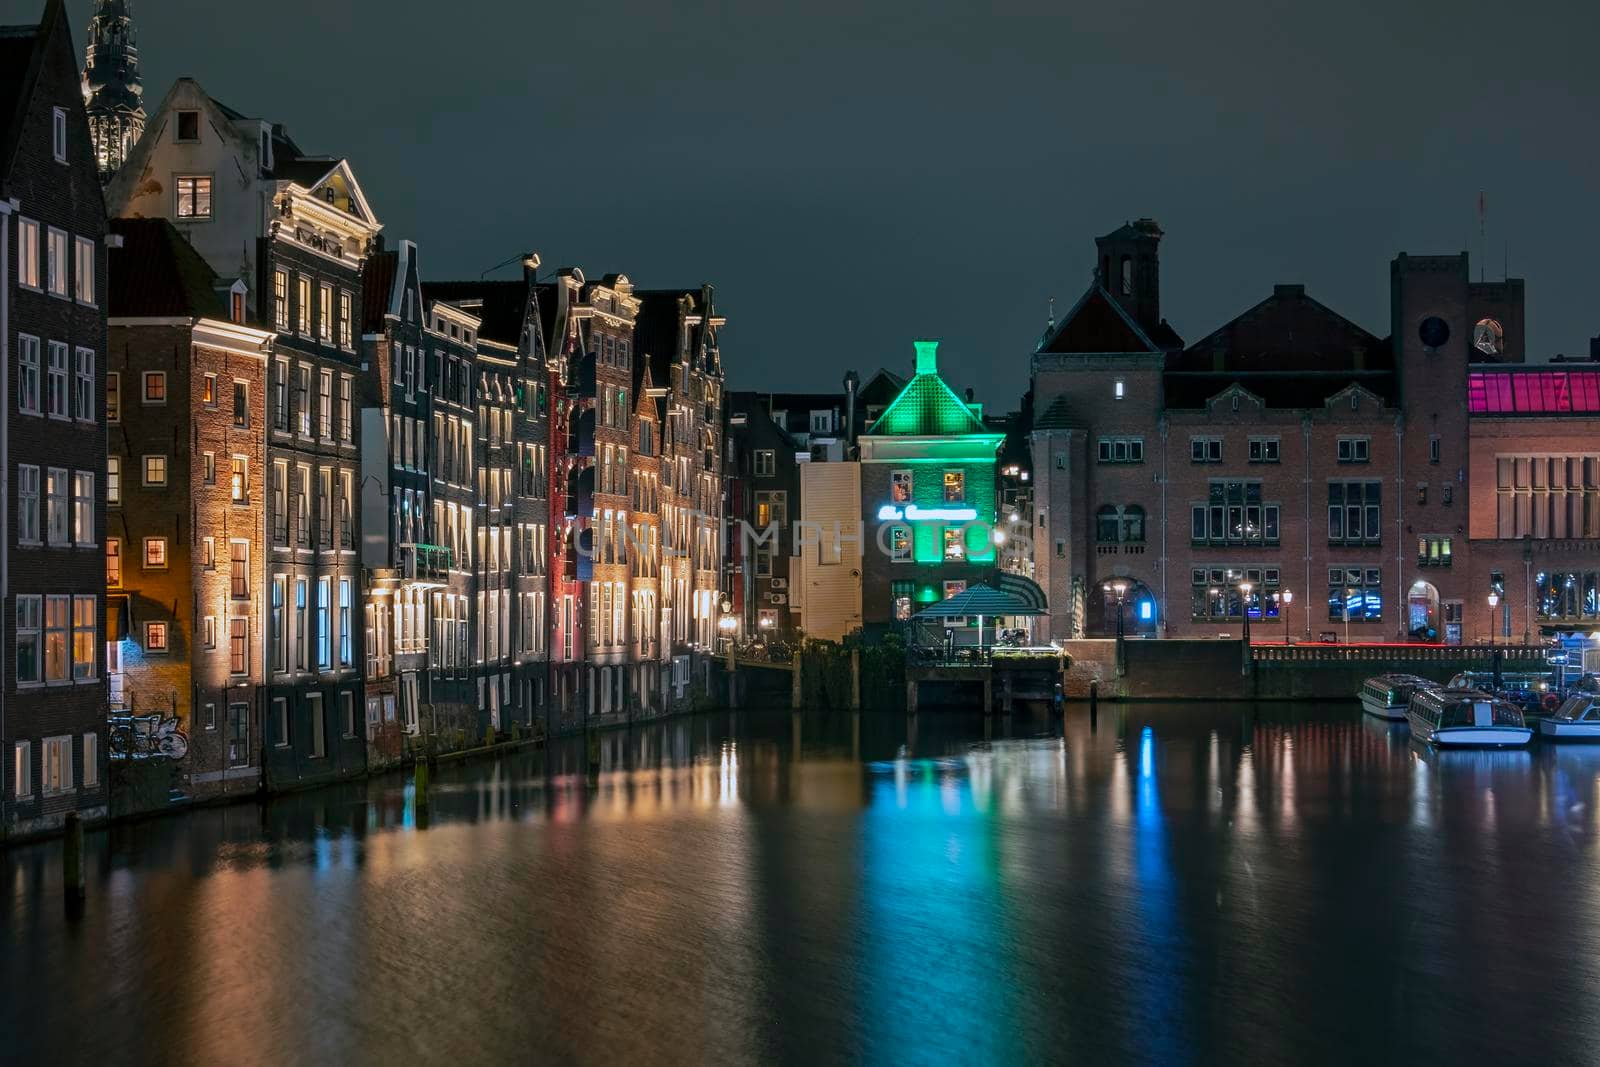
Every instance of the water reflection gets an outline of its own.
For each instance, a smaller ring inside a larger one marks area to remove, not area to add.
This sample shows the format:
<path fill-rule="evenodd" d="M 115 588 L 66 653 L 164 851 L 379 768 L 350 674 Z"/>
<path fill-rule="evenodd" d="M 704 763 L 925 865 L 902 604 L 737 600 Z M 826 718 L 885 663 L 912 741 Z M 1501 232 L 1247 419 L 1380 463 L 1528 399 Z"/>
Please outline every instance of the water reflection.
<path fill-rule="evenodd" d="M 307 1059 L 441 1059 L 471 1056 L 767 1060 L 863 1059 L 1301 1059 L 1308 1048 L 1340 1047 L 1349 1059 L 1585 1055 L 1600 1033 L 1594 1014 L 1580 1009 L 1529 1032 L 1476 1026 L 1533 988 L 1585 987 L 1600 940 L 1600 907 L 1589 901 L 1600 822 L 1600 747 L 1539 745 L 1527 752 L 1434 752 L 1347 707 L 1103 706 L 1099 717 L 863 716 L 824 712 L 717 714 L 561 742 L 491 762 L 440 765 L 423 808 L 406 775 L 91 834 L 90 900 L 79 921 L 62 915 L 58 853 L 50 845 L 12 849 L 0 858 L 0 1022 L 20 1060 L 45 1057 L 55 1034 L 73 1033 L 90 1059 L 126 1053 L 126 1036 L 82 1019 L 155 1019 L 174 1059 L 270 1058 L 290 1034 Z M 1440 999 L 1436 984 L 1452 973 L 1474 976 Z"/>

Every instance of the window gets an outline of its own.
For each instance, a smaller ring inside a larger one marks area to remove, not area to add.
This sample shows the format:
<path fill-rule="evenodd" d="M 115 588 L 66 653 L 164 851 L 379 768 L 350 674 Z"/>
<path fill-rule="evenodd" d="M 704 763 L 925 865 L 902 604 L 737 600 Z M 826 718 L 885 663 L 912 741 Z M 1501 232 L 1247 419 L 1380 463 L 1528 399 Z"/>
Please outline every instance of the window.
<path fill-rule="evenodd" d="M 350 579 L 341 577 L 339 581 L 338 593 L 339 599 L 338 607 L 339 645 L 339 662 L 342 667 L 349 667 L 353 664 L 352 615 L 352 585 Z"/>
<path fill-rule="evenodd" d="M 298 431 L 301 436 L 309 437 L 312 431 L 311 384 L 311 367 L 303 364 L 297 367 L 297 378 L 296 399 Z"/>
<path fill-rule="evenodd" d="M 893 581 L 891 587 L 892 618 L 897 622 L 908 622 L 911 618 L 914 593 L 914 583 L 909 581 Z"/>
<path fill-rule="evenodd" d="M 18 503 L 17 540 L 20 545 L 35 545 L 40 543 L 40 468 L 35 465 L 18 465 Z"/>
<path fill-rule="evenodd" d="M 230 617 L 229 622 L 229 672 L 234 675 L 245 675 L 248 671 L 248 643 L 249 619 L 240 617 Z"/>
<path fill-rule="evenodd" d="M 47 230 L 47 271 L 48 289 L 51 294 L 65 298 L 68 294 L 68 233 L 50 226 Z"/>
<path fill-rule="evenodd" d="M 300 334 L 309 336 L 311 332 L 311 318 L 312 286 L 311 279 L 303 275 L 296 275 L 296 291 L 297 301 L 296 316 L 297 330 Z"/>
<path fill-rule="evenodd" d="M 1126 383 L 1124 378 L 1116 378 L 1113 383 L 1113 399 L 1119 401 L 1125 399 L 1126 395 Z"/>
<path fill-rule="evenodd" d="M 236 503 L 244 503 L 249 501 L 249 487 L 247 465 L 247 456 L 233 456 L 231 462 L 231 473 L 230 492 L 232 501 Z"/>
<path fill-rule="evenodd" d="M 177 113 L 177 125 L 175 133 L 175 140 L 182 142 L 193 142 L 199 140 L 199 125 L 200 113 L 196 110 L 182 110 Z"/>
<path fill-rule="evenodd" d="M 230 545 L 230 594 L 233 600 L 249 600 L 251 595 L 249 579 L 249 542 L 244 540 L 231 540 Z"/>
<path fill-rule="evenodd" d="M 204 649 L 214 649 L 216 645 L 216 617 L 212 615 L 203 616 L 201 630 L 201 644 Z"/>
<path fill-rule="evenodd" d="M 34 220 L 19 217 L 18 224 L 18 283 L 23 287 L 37 290 L 41 289 L 40 263 L 41 259 L 41 237 L 40 224 Z"/>
<path fill-rule="evenodd" d="M 897 504 L 905 504 L 911 502 L 913 489 L 913 472 L 909 470 L 896 470 L 891 472 L 891 500 Z"/>
<path fill-rule="evenodd" d="M 1222 439 L 1217 437 L 1192 437 L 1191 442 L 1191 460 L 1195 463 L 1220 463 L 1222 459 Z"/>
<path fill-rule="evenodd" d="M 1247 566 L 1214 566 L 1193 568 L 1191 582 L 1191 616 L 1195 621 L 1239 621 L 1247 611 L 1252 619 L 1277 618 L 1281 601 L 1278 595 L 1281 573 L 1277 567 Z M 1241 589 L 1246 583 L 1252 586 L 1247 596 Z"/>
<path fill-rule="evenodd" d="M 898 563 L 911 562 L 913 558 L 913 543 L 911 530 L 908 526 L 896 525 L 888 528 L 889 553 L 891 561 Z"/>
<path fill-rule="evenodd" d="M 67 114 L 65 108 L 55 107 L 52 110 L 52 153 L 55 161 L 63 163 L 67 162 Z"/>
<path fill-rule="evenodd" d="M 38 595 L 17 595 L 16 599 L 16 623 L 15 628 L 16 650 L 16 679 L 19 684 L 36 683 L 42 680 L 41 634 L 42 622 L 42 597 Z"/>
<path fill-rule="evenodd" d="M 1365 437 L 1340 437 L 1337 443 L 1337 454 L 1339 463 L 1365 463 L 1369 461 L 1370 445 L 1370 439 Z"/>
<path fill-rule="evenodd" d="M 1120 463 L 1143 463 L 1143 437 L 1100 437 L 1097 442 L 1098 462 L 1103 464 Z"/>
<path fill-rule="evenodd" d="M 202 454 L 202 483 L 208 485 L 215 484 L 216 474 L 216 457 L 214 452 L 205 450 Z"/>
<path fill-rule="evenodd" d="M 229 292 L 229 307 L 230 321 L 240 324 L 244 324 L 246 313 L 246 304 L 245 293 L 237 288 Z"/>
<path fill-rule="evenodd" d="M 217 376 L 213 373 L 206 373 L 203 377 L 201 396 L 202 403 L 208 408 L 215 407 L 217 399 Z"/>
<path fill-rule="evenodd" d="M 339 298 L 339 345 L 347 350 L 353 347 L 352 300 L 352 293 L 341 291 Z"/>
<path fill-rule="evenodd" d="M 1437 464 L 1441 462 L 1441 439 L 1438 434 L 1430 435 L 1429 442 L 1429 462 L 1432 464 Z"/>
<path fill-rule="evenodd" d="M 98 638 L 99 628 L 98 596 L 93 595 L 77 595 L 72 598 L 72 676 L 75 681 L 93 680 L 97 675 L 97 656 L 100 643 Z"/>
<path fill-rule="evenodd" d="M 96 293 L 95 261 L 95 245 L 91 239 L 77 236 L 74 240 L 74 291 L 76 300 L 84 305 L 94 306 Z"/>
<path fill-rule="evenodd" d="M 245 703 L 229 703 L 228 708 L 227 739 L 227 753 L 229 766 L 241 766 L 248 765 L 250 759 L 249 744 L 249 705 Z"/>
<path fill-rule="evenodd" d="M 46 475 L 46 539 L 50 545 L 66 545 L 69 539 L 68 490 L 68 471 L 60 468 L 49 468 Z"/>
<path fill-rule="evenodd" d="M 204 570 L 215 570 L 215 537 L 207 536 L 201 540 L 201 565 Z"/>
<path fill-rule="evenodd" d="M 1381 541 L 1381 483 L 1377 481 L 1360 482 L 1335 482 L 1328 485 L 1329 541 L 1333 543 L 1377 543 Z"/>
<path fill-rule="evenodd" d="M 1279 463 L 1280 441 L 1279 437 L 1251 437 L 1248 442 L 1249 452 L 1249 463 Z"/>
<path fill-rule="evenodd" d="M 213 731 L 216 727 L 216 705 L 213 703 L 205 703 L 203 707 L 202 717 L 203 727 L 206 731 Z"/>
<path fill-rule="evenodd" d="M 958 561 L 965 558 L 964 527 L 945 527 L 942 532 L 943 536 L 943 558 L 948 561 Z"/>
<path fill-rule="evenodd" d="M 163 537 L 145 537 L 144 542 L 144 569 L 164 569 L 168 566 L 167 539 Z"/>
<path fill-rule="evenodd" d="M 356 719 L 354 693 L 348 690 L 344 690 L 338 693 L 341 707 L 342 736 L 348 739 L 356 737 Z"/>
<path fill-rule="evenodd" d="M 145 372 L 143 376 L 143 403 L 148 404 L 165 404 L 167 399 L 166 378 L 165 372 Z"/>
<path fill-rule="evenodd" d="M 98 734 L 91 732 L 82 734 L 83 773 L 83 786 L 87 789 L 97 788 L 99 783 Z"/>
<path fill-rule="evenodd" d="M 37 414 L 41 413 L 40 400 L 40 370 L 39 339 L 28 335 L 18 335 L 18 410 L 24 413 Z"/>
<path fill-rule="evenodd" d="M 1209 484 L 1208 500 L 1191 504 L 1191 541 L 1195 543 L 1230 544 L 1276 544 L 1280 536 L 1280 505 L 1262 500 L 1262 482 L 1255 480 L 1212 480 Z"/>
<path fill-rule="evenodd" d="M 327 283 L 321 283 L 319 287 L 318 316 L 318 332 L 321 339 L 325 342 L 331 342 L 334 336 L 333 309 L 333 287 Z"/>
<path fill-rule="evenodd" d="M 332 665 L 332 657 L 330 599 L 330 579 L 325 576 L 317 578 L 316 626 L 317 630 L 317 667 L 322 670 L 329 670 Z"/>
<path fill-rule="evenodd" d="M 333 374 L 331 370 L 324 369 L 320 372 L 319 379 L 318 410 L 318 425 L 320 437 L 326 440 L 332 438 L 332 388 Z"/>
<path fill-rule="evenodd" d="M 289 327 L 289 319 L 290 311 L 288 295 L 288 273 L 283 270 L 276 270 L 274 274 L 274 321 L 276 329 L 280 331 L 287 331 Z"/>
<path fill-rule="evenodd" d="M 176 178 L 177 211 L 177 219 L 190 221 L 209 220 L 212 216 L 212 178 L 208 176 L 180 176 Z"/>
<path fill-rule="evenodd" d="M 1452 539 L 1447 537 L 1420 537 L 1418 541 L 1418 565 L 1425 567 L 1451 567 L 1452 551 Z"/>
<path fill-rule="evenodd" d="M 287 747 L 290 742 L 290 724 L 287 699 L 280 697 L 272 699 L 272 714 L 274 729 L 274 744 L 278 747 Z"/>
<path fill-rule="evenodd" d="M 947 600 L 961 593 L 966 591 L 967 583 L 965 580 L 948 580 L 943 583 L 943 599 Z"/>
<path fill-rule="evenodd" d="M 307 579 L 298 576 L 295 580 L 295 665 L 297 669 L 303 671 L 309 669 L 308 646 L 309 629 L 308 606 L 308 592 Z"/>
<path fill-rule="evenodd" d="M 95 351 L 80 347 L 75 350 L 74 384 L 73 393 L 72 414 L 78 421 L 93 422 L 95 418 L 94 400 L 95 392 Z"/>
<path fill-rule="evenodd" d="M 108 372 L 106 377 L 105 410 L 106 420 L 111 423 L 120 423 L 120 372 Z"/>
<path fill-rule="evenodd" d="M 965 502 L 964 479 L 964 471 L 945 471 L 943 476 L 944 498 L 945 503 L 961 503 Z"/>
<path fill-rule="evenodd" d="M 94 476 L 92 472 L 76 471 L 72 477 L 72 533 L 74 544 L 90 548 L 96 544 L 94 513 Z"/>
<path fill-rule="evenodd" d="M 15 797 L 26 797 L 32 795 L 31 774 L 31 741 L 19 741 L 14 745 L 12 777 Z"/>
<path fill-rule="evenodd" d="M 1382 621 L 1381 569 L 1376 567 L 1356 567 L 1342 568 L 1334 567 L 1328 571 L 1328 621 L 1343 622 L 1348 618 L 1352 622 Z"/>
<path fill-rule="evenodd" d="M 233 384 L 233 425 L 237 428 L 249 428 L 249 388 L 248 383 L 236 380 Z"/>
<path fill-rule="evenodd" d="M 145 627 L 145 648 L 147 652 L 168 652 L 168 624 L 164 622 L 146 622 Z"/>
<path fill-rule="evenodd" d="M 42 765 L 42 792 L 46 795 L 59 794 L 73 789 L 73 769 L 70 735 L 44 738 Z"/>
<path fill-rule="evenodd" d="M 121 585 L 122 574 L 121 555 L 121 540 L 114 538 L 108 538 L 106 544 L 106 582 L 109 587 L 117 587 Z"/>
<path fill-rule="evenodd" d="M 769 477 L 775 474 L 775 454 L 773 450 L 756 450 L 753 454 L 754 475 L 758 477 Z"/>
<path fill-rule="evenodd" d="M 148 487 L 160 487 L 167 485 L 167 457 L 163 455 L 145 455 L 143 459 L 143 484 Z"/>
<path fill-rule="evenodd" d="M 70 417 L 68 405 L 68 346 L 64 343 L 51 341 L 49 345 L 49 355 L 47 389 L 47 414 L 53 418 L 66 419 Z"/>
<path fill-rule="evenodd" d="M 322 758 L 326 756 L 324 711 L 323 706 L 323 694 L 315 692 L 306 695 L 306 701 L 309 713 L 311 741 L 310 759 Z"/>
<path fill-rule="evenodd" d="M 339 389 L 339 408 L 338 427 L 339 439 L 346 444 L 353 442 L 352 403 L 352 390 L 353 384 L 352 377 L 348 375 L 341 375 Z"/>

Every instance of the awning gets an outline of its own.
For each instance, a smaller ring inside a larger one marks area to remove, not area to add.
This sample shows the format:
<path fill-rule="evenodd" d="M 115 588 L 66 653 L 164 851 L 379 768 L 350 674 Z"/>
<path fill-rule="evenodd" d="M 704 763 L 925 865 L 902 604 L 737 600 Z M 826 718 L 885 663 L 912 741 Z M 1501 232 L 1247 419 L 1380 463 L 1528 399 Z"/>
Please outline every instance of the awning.
<path fill-rule="evenodd" d="M 979 583 L 952 597 L 934 604 L 915 615 L 915 619 L 932 619 L 973 616 L 1036 616 L 1048 614 L 1046 610 L 1014 594 Z"/>
<path fill-rule="evenodd" d="M 995 577 L 994 586 L 1000 591 L 1011 595 L 1037 608 L 1039 613 L 1048 614 L 1046 594 L 1038 584 L 1028 577 L 1000 570 Z"/>

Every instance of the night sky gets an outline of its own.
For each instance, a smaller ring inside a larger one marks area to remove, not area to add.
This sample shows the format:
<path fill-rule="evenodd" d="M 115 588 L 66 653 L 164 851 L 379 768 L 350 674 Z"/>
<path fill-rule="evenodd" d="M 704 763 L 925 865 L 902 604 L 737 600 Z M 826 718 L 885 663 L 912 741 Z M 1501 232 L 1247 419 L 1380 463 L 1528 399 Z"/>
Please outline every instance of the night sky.
<path fill-rule="evenodd" d="M 995 411 L 1015 406 L 1052 296 L 1065 311 L 1089 284 L 1093 237 L 1144 214 L 1163 225 L 1163 314 L 1192 342 L 1289 281 L 1381 336 L 1388 334 L 1388 262 L 1394 254 L 1470 251 L 1492 280 L 1505 270 L 1529 279 L 1527 344 L 1534 357 L 1583 352 L 1600 326 L 1593 265 L 1600 242 L 1600 66 L 1594 59 L 1600 4 L 1456 2 L 1003 4 L 751 3 L 693 6 L 646 0 L 564 5 L 523 0 L 293 0 L 219 6 L 212 0 L 139 0 L 135 6 L 149 111 L 177 76 L 191 75 L 232 108 L 283 122 L 305 151 L 348 156 L 390 239 L 416 238 L 428 277 L 470 277 L 531 247 L 549 268 L 576 264 L 592 276 L 622 270 L 643 287 L 715 284 L 729 321 L 723 347 L 733 388 L 834 388 L 847 368 L 910 367 L 913 336 L 943 337 L 943 367 Z M 0 0 L 5 22 L 35 21 L 41 1 Z M 1487 256 L 1479 257 L 1478 193 L 1488 197 Z M 91 2 L 70 0 L 80 50 Z"/>

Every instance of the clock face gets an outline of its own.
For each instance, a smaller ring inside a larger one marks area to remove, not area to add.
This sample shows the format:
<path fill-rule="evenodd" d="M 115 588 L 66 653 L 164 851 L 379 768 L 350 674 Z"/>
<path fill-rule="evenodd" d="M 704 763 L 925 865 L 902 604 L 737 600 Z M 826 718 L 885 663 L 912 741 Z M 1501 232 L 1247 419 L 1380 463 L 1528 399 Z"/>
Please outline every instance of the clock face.
<path fill-rule="evenodd" d="M 1503 345 L 1503 330 L 1499 322 L 1491 318 L 1486 318 L 1479 321 L 1475 326 L 1473 340 L 1474 347 L 1486 355 L 1495 356 L 1501 354 Z"/>

